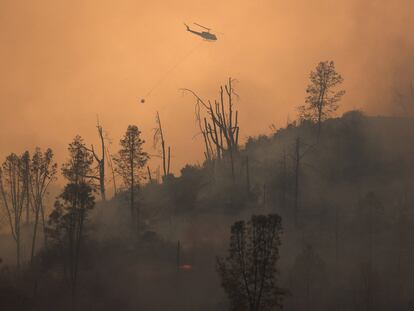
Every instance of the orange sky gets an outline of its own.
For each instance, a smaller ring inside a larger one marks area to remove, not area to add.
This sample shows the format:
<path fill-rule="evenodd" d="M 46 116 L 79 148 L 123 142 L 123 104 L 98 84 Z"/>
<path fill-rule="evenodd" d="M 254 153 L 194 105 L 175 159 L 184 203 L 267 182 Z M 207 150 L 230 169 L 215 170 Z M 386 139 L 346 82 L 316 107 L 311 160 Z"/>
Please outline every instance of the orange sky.
<path fill-rule="evenodd" d="M 202 161 L 202 140 L 192 138 L 197 132 L 194 120 L 193 97 L 180 93 L 179 88 L 191 88 L 207 99 L 217 96 L 218 86 L 230 76 L 237 79 L 236 89 L 240 97 L 238 104 L 241 126 L 241 137 L 270 132 L 269 125 L 284 125 L 288 116 L 293 120 L 296 116 L 295 107 L 302 104 L 309 71 L 321 60 L 335 60 L 339 72 L 345 77 L 344 88 L 348 91 L 342 102 L 341 112 L 358 107 L 370 113 L 400 113 L 393 101 L 397 90 L 407 102 L 410 78 L 414 79 L 413 18 L 414 4 L 413 0 L 291 0 L 211 0 L 207 1 L 123 0 L 0 0 L 0 157 L 37 146 L 54 148 L 60 163 L 64 159 L 68 142 L 78 133 L 89 143 L 97 143 L 95 123 L 97 116 L 113 141 L 112 151 L 117 150 L 119 138 L 129 124 L 138 124 L 147 140 L 147 150 L 153 154 L 151 139 L 156 110 L 160 112 L 167 141 L 173 148 L 173 169 L 176 173 L 185 163 Z M 184 22 L 195 22 L 212 27 L 220 39 L 214 43 L 205 42 L 185 31 Z M 152 89 L 156 85 L 145 104 L 139 104 L 139 99 Z"/>

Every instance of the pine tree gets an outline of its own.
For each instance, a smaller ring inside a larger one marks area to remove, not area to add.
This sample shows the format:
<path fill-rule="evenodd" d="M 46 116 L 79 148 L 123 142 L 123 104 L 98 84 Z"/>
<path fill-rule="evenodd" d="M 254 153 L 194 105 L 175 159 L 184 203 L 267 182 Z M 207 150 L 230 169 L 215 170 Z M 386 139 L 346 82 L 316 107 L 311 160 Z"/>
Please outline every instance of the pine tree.
<path fill-rule="evenodd" d="M 307 87 L 306 91 L 307 95 L 305 99 L 305 105 L 298 107 L 300 119 L 307 119 L 316 122 L 318 127 L 318 138 L 320 134 L 321 126 L 322 121 L 329 117 L 334 112 L 338 109 L 338 103 L 346 91 L 342 90 L 337 91 L 335 90 L 343 81 L 342 76 L 336 71 L 334 61 L 325 61 L 319 63 L 317 67 L 310 74 L 310 83 Z"/>
<path fill-rule="evenodd" d="M 137 233 L 139 233 L 139 208 L 136 204 L 135 199 L 137 189 L 140 187 L 140 180 L 144 178 L 142 171 L 146 164 L 149 158 L 148 154 L 143 151 L 143 145 L 145 141 L 141 139 L 141 133 L 136 125 L 129 125 L 124 136 L 120 141 L 121 148 L 118 153 L 118 156 L 113 159 L 116 165 L 116 171 L 122 178 L 125 187 L 129 189 L 130 195 L 130 207 L 132 223 L 136 226 Z"/>

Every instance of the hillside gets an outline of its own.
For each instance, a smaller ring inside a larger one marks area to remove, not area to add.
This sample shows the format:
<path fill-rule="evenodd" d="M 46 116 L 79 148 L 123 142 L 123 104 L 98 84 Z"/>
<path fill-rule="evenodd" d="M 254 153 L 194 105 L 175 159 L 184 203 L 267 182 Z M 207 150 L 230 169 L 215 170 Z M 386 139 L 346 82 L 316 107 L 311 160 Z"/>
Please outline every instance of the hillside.
<path fill-rule="evenodd" d="M 86 310 L 112 310 L 116 308 L 124 310 L 226 310 L 228 303 L 216 273 L 216 256 L 226 256 L 230 227 L 236 220 L 247 219 L 253 214 L 277 213 L 282 216 L 283 233 L 279 269 L 281 286 L 289 291 L 284 304 L 285 310 L 340 310 L 361 310 L 371 305 L 376 310 L 389 310 L 391 305 L 399 310 L 408 310 L 412 304 L 414 285 L 413 251 L 414 235 L 413 188 L 414 120 L 409 118 L 371 117 L 352 111 L 341 117 L 324 121 L 319 139 L 313 123 L 290 124 L 270 135 L 252 138 L 234 155 L 225 157 L 220 161 L 206 161 L 201 167 L 189 165 L 183 168 L 179 177 L 167 176 L 162 183 L 150 182 L 140 189 L 138 201 L 140 212 L 141 235 L 131 232 L 128 191 L 121 192 L 109 201 L 99 202 L 90 215 L 87 225 L 87 238 L 82 246 L 79 286 L 82 290 L 77 302 Z M 38 279 L 36 296 L 31 295 L 30 273 L 6 289 L 14 294 L 7 297 L 25 297 L 29 306 L 35 304 L 39 310 L 67 310 L 71 299 L 62 290 L 60 275 L 67 273 L 58 253 L 50 249 L 37 255 Z"/>

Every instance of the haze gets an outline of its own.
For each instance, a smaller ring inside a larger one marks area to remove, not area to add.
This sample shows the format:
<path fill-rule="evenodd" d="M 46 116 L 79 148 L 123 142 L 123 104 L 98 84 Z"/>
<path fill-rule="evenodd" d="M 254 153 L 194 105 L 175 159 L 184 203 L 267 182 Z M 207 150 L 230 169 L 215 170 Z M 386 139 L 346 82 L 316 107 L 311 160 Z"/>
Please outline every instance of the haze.
<path fill-rule="evenodd" d="M 325 0 L 311 1 L 263 1 L 187 1 L 112 1 L 0 0 L 0 101 L 2 109 L 0 131 L 0 158 L 12 150 L 17 152 L 37 146 L 54 148 L 60 163 L 66 155 L 66 146 L 76 134 L 82 135 L 88 143 L 96 143 L 96 115 L 113 141 L 112 149 L 117 150 L 119 138 L 129 124 L 136 124 L 141 128 L 150 150 L 156 110 L 160 112 L 167 140 L 173 149 L 173 170 L 177 173 L 184 163 L 202 161 L 202 141 L 194 137 L 198 132 L 194 122 L 193 97 L 180 93 L 179 88 L 190 88 L 205 98 L 215 98 L 220 85 L 230 76 L 238 80 L 236 88 L 240 98 L 238 102 L 242 127 L 242 138 L 268 132 L 271 124 L 284 125 L 288 117 L 295 120 L 297 106 L 303 103 L 304 93 L 309 72 L 320 60 L 334 60 L 338 70 L 344 77 L 347 94 L 343 99 L 340 113 L 350 109 L 361 109 L 369 113 L 402 114 L 401 107 L 393 104 L 396 94 L 405 101 L 408 97 L 410 81 L 413 77 L 413 2 L 409 0 L 383 1 L 329 1 Z M 184 23 L 196 22 L 212 28 L 219 38 L 216 43 L 205 42 L 185 31 Z M 152 90 L 143 105 L 138 101 Z"/>

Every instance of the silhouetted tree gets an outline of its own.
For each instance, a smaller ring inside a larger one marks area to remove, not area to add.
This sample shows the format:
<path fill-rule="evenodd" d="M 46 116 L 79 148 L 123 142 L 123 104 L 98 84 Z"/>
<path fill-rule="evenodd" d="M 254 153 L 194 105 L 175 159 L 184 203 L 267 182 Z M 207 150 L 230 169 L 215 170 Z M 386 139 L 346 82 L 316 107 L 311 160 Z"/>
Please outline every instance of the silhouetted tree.
<path fill-rule="evenodd" d="M 49 218 L 48 225 L 48 235 L 55 247 L 62 250 L 65 266 L 69 271 L 69 281 L 71 288 L 73 306 L 76 307 L 76 291 L 80 251 L 84 236 L 84 226 L 88 211 L 94 207 L 95 201 L 93 194 L 95 187 L 90 176 L 92 170 L 91 166 L 93 162 L 92 154 L 88 151 L 80 136 L 76 136 L 72 143 L 69 144 L 69 160 L 62 167 L 62 173 L 68 182 L 63 191 L 55 202 L 54 209 Z"/>
<path fill-rule="evenodd" d="M 136 125 L 129 125 L 126 132 L 120 142 L 121 148 L 118 153 L 118 156 L 114 158 L 117 173 L 122 177 L 125 186 L 129 188 L 130 196 L 130 205 L 132 224 L 135 217 L 136 222 L 136 227 L 138 233 L 139 231 L 139 209 L 135 204 L 135 192 L 140 186 L 140 181 L 143 177 L 142 172 L 142 168 L 144 168 L 149 158 L 148 154 L 143 151 L 143 144 L 146 142 L 140 138 L 141 133 Z M 134 218 L 134 210 L 135 212 L 135 216 Z"/>
<path fill-rule="evenodd" d="M 61 194 L 55 202 L 54 209 L 49 217 L 48 226 L 48 236 L 53 246 L 62 251 L 64 264 L 69 273 L 69 280 L 73 302 L 75 306 L 77 284 L 81 246 L 85 235 L 84 230 L 85 223 L 88 211 L 94 207 L 95 203 L 95 199 L 93 195 L 94 190 L 90 184 L 82 182 L 78 183 L 68 183 Z"/>
<path fill-rule="evenodd" d="M 286 292 L 278 286 L 277 280 L 278 271 L 276 265 L 279 258 L 279 248 L 281 244 L 280 238 L 282 230 L 281 221 L 281 217 L 276 214 L 253 216 L 249 222 L 239 221 L 233 224 L 231 228 L 231 234 L 229 252 L 228 258 L 217 258 L 217 269 L 220 276 L 222 285 L 230 300 L 231 306 L 231 310 L 244 311 L 242 310 L 255 311 L 262 311 L 273 310 L 278 307 L 282 308 L 282 300 Z"/>
<path fill-rule="evenodd" d="M 220 87 L 220 96 L 219 100 L 214 100 L 214 104 L 209 100 L 206 102 L 192 90 L 188 89 L 182 89 L 193 94 L 196 99 L 196 118 L 205 143 L 205 154 L 206 160 L 221 159 L 226 155 L 230 157 L 232 180 L 235 181 L 234 162 L 234 156 L 238 149 L 239 132 L 238 111 L 234 111 L 234 96 L 237 96 L 234 90 L 233 85 L 234 80 L 230 77 L 227 84 Z M 201 108 L 207 112 L 207 116 L 202 117 Z"/>
<path fill-rule="evenodd" d="M 106 197 L 105 176 L 105 165 L 106 157 L 105 159 L 106 151 L 105 142 L 102 125 L 101 126 L 98 121 L 97 127 L 98 133 L 100 139 L 101 145 L 101 154 L 99 158 L 96 152 L 93 145 L 91 145 L 91 149 L 87 149 L 93 154 L 93 156 L 97 163 L 98 176 L 91 176 L 95 179 L 99 181 L 99 187 L 102 201 L 106 201 Z"/>
<path fill-rule="evenodd" d="M 108 162 L 108 165 L 111 170 L 112 180 L 114 191 L 114 197 L 117 193 L 117 187 L 116 180 L 115 171 L 113 163 L 111 154 L 107 145 L 105 149 L 105 150 Z"/>
<path fill-rule="evenodd" d="M 156 118 L 156 122 L 157 126 L 154 131 L 154 147 L 156 148 L 159 143 L 161 146 L 162 168 L 163 166 L 163 179 L 165 180 L 170 173 L 171 153 L 171 149 L 169 145 L 168 148 L 168 152 L 166 152 L 166 148 L 165 144 L 164 135 L 163 131 L 160 117 L 158 112 L 157 111 Z"/>
<path fill-rule="evenodd" d="M 69 153 L 69 160 L 62 165 L 62 172 L 63 176 L 67 179 L 68 183 L 72 183 L 76 184 L 83 183 L 93 185 L 93 180 L 94 178 L 92 166 L 93 162 L 93 156 L 86 146 L 81 136 L 77 135 L 74 139 L 69 145 L 68 149 Z"/>
<path fill-rule="evenodd" d="M 295 226 L 299 225 L 298 218 L 298 214 L 300 207 L 301 188 L 301 184 L 300 180 L 301 174 L 302 158 L 308 153 L 306 152 L 310 151 L 314 146 L 306 144 L 301 141 L 300 137 L 297 137 L 295 141 L 294 153 L 293 157 L 294 165 L 294 211 L 293 209 L 294 215 Z"/>
<path fill-rule="evenodd" d="M 295 224 L 297 227 L 298 223 L 298 211 L 299 207 L 300 185 L 300 162 L 302 157 L 301 152 L 301 147 L 300 138 L 298 137 L 295 142 L 295 146 L 294 163 L 295 170 L 294 174 L 295 178 L 294 187 L 294 218 Z"/>
<path fill-rule="evenodd" d="M 30 171 L 30 193 L 34 216 L 34 225 L 31 250 L 31 264 L 33 263 L 34 253 L 35 253 L 37 232 L 40 215 L 42 218 L 44 239 L 46 244 L 45 224 L 44 199 L 50 183 L 56 179 L 57 165 L 53 160 L 53 152 L 51 149 L 47 149 L 43 154 L 39 148 L 36 148 L 31 160 Z"/>
<path fill-rule="evenodd" d="M 299 115 L 301 119 L 309 119 L 317 123 L 318 129 L 318 136 L 319 138 L 322 121 L 329 117 L 332 113 L 336 111 L 338 107 L 338 103 L 346 91 L 342 90 L 337 91 L 335 90 L 343 81 L 342 76 L 336 72 L 334 61 L 325 61 L 319 63 L 317 67 L 310 74 L 310 83 L 307 87 L 306 91 L 307 95 L 305 99 L 305 105 L 299 107 Z"/>
<path fill-rule="evenodd" d="M 16 244 L 16 260 L 17 268 L 19 268 L 21 263 L 21 223 L 23 210 L 27 205 L 29 200 L 28 193 L 28 183 L 29 169 L 28 165 L 30 157 L 27 151 L 21 156 L 19 156 L 13 153 L 8 156 L 0 169 L 0 190 L 4 207 L 6 211 L 7 216 L 11 233 Z"/>

